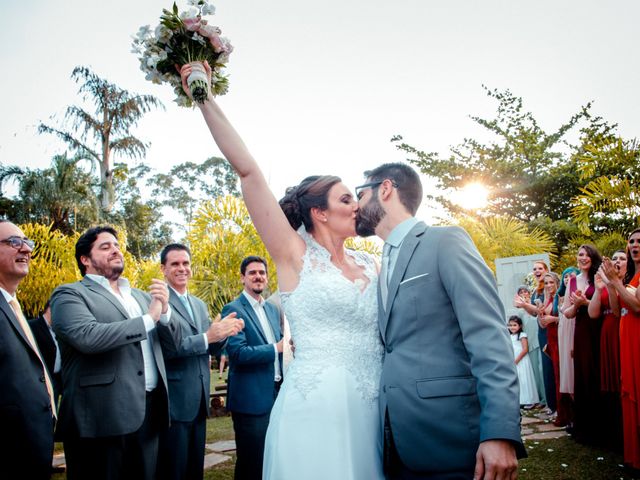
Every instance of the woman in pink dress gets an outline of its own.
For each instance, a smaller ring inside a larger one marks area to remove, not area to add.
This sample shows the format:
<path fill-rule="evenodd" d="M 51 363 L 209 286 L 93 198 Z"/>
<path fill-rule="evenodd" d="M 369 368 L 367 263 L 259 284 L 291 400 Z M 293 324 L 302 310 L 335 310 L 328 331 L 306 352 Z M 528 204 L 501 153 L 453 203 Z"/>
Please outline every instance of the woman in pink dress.
<path fill-rule="evenodd" d="M 568 288 L 570 279 L 578 274 L 579 270 L 575 267 L 569 267 L 562 272 L 561 282 L 557 297 L 559 322 L 558 327 L 559 371 L 560 378 L 559 383 L 559 396 L 558 403 L 563 406 L 559 409 L 565 412 L 564 422 L 568 427 L 572 427 L 573 419 L 574 370 L 573 359 L 573 353 L 575 322 L 575 318 L 568 318 L 564 315 L 564 311 L 570 303 L 569 298 L 569 292 Z"/>

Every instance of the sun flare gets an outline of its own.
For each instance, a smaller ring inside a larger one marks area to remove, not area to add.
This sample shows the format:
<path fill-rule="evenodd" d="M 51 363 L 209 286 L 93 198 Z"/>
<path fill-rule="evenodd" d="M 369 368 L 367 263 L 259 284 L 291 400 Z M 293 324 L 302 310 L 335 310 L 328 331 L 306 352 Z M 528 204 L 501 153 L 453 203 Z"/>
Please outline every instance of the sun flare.
<path fill-rule="evenodd" d="M 452 194 L 452 201 L 464 209 L 469 210 L 477 210 L 486 207 L 488 203 L 489 190 L 486 186 L 478 182 L 474 182 L 466 185 Z"/>

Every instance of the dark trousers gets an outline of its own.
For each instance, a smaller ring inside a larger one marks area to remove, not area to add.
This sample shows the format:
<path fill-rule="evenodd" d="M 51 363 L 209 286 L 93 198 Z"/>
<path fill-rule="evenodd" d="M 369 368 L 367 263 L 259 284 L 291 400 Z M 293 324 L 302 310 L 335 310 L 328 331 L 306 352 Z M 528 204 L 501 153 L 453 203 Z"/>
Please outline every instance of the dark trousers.
<path fill-rule="evenodd" d="M 11 406 L 0 409 L 0 428 L 2 432 L 0 436 L 0 478 L 13 479 L 48 480 L 51 475 L 52 460 L 54 444 L 53 436 L 54 421 L 49 412 L 35 418 L 26 418 L 17 406 Z M 27 430 L 23 424 L 24 421 L 39 422 L 43 425 L 38 435 L 34 435 L 38 430 L 32 428 Z"/>
<path fill-rule="evenodd" d="M 469 480 L 473 478 L 473 471 L 434 472 L 419 472 L 411 470 L 403 463 L 396 448 L 391 427 L 387 413 L 386 412 L 384 426 L 384 439 L 383 466 L 386 480 L 422 480 L 426 479 L 435 480 Z"/>
<path fill-rule="evenodd" d="M 161 426 L 166 424 L 162 417 L 167 413 L 162 407 L 166 405 L 162 400 L 159 387 L 151 393 L 147 393 L 145 417 L 141 427 L 135 432 L 125 435 L 91 438 L 86 438 L 71 436 L 64 439 L 64 446 L 67 469 L 67 480 L 155 480 L 159 437 Z"/>
<path fill-rule="evenodd" d="M 261 480 L 262 476 L 263 458 L 266 433 L 269 421 L 270 412 L 260 415 L 254 415 L 232 412 L 232 417 L 235 435 L 237 457 L 235 467 L 235 480 Z"/>
<path fill-rule="evenodd" d="M 161 435 L 158 462 L 158 480 L 202 480 L 205 453 L 206 431 L 206 407 L 203 395 L 199 411 L 194 421 L 188 422 L 183 422 L 172 420 L 169 429 Z"/>

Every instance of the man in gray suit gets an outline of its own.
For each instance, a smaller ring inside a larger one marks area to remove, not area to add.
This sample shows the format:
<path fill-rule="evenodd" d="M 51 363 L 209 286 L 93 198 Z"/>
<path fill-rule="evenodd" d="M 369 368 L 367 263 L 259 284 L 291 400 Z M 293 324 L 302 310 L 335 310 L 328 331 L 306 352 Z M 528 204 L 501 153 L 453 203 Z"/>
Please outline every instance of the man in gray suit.
<path fill-rule="evenodd" d="M 108 226 L 90 228 L 77 240 L 75 251 L 76 260 L 83 277 L 81 281 L 56 288 L 51 299 L 53 326 L 62 352 L 63 391 L 57 431 L 64 443 L 68 479 L 155 479 L 159 433 L 170 424 L 166 373 L 158 333 L 163 328 L 178 346 L 181 339 L 180 330 L 171 315 L 166 284 L 154 278 L 149 294 L 130 287 L 129 282 L 120 276 L 124 269 L 124 259 L 119 247 L 116 230 Z"/>
<path fill-rule="evenodd" d="M 386 164 L 366 173 L 366 183 L 356 189 L 360 207 L 356 221 L 356 232 L 363 236 L 376 234 L 385 240 L 379 284 L 379 327 L 385 350 L 380 396 L 381 423 L 384 427 L 384 461 L 386 476 L 391 479 L 435 478 L 440 479 L 508 479 L 517 477 L 517 454 L 524 455 L 520 434 L 518 386 L 512 351 L 504 321 L 504 311 L 498 296 L 494 278 L 467 233 L 459 227 L 429 227 L 414 217 L 422 199 L 422 187 L 417 173 L 406 164 Z"/>
<path fill-rule="evenodd" d="M 172 309 L 172 316 L 179 324 L 182 334 L 182 344 L 176 349 L 171 339 L 164 341 L 165 335 L 161 334 L 163 350 L 165 357 L 169 391 L 171 422 L 170 429 L 161 435 L 158 474 L 158 479 L 187 480 L 203 479 L 206 431 L 206 421 L 209 411 L 210 377 L 210 355 L 214 355 L 224 347 L 227 336 L 236 335 L 244 326 L 244 322 L 231 314 L 220 322 L 212 323 L 205 302 L 187 292 L 188 282 L 192 276 L 191 265 L 191 252 L 186 245 L 173 243 L 166 246 L 162 251 L 160 257 L 162 271 L 169 286 L 169 303 Z"/>

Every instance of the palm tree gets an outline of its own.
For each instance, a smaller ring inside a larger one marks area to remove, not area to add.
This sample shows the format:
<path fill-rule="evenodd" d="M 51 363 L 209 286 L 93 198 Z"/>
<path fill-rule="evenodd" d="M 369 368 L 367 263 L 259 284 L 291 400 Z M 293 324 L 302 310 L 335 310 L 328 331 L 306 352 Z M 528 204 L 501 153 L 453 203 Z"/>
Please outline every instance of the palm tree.
<path fill-rule="evenodd" d="M 124 156 L 135 158 L 144 158 L 148 145 L 128 133 L 152 107 L 163 107 L 162 103 L 154 96 L 133 94 L 99 77 L 86 67 L 78 66 L 73 71 L 71 77 L 76 83 L 81 83 L 79 92 L 84 100 L 91 99 L 95 106 L 94 114 L 75 105 L 67 107 L 65 120 L 70 121 L 73 131 L 69 131 L 42 124 L 38 128 L 39 133 L 48 133 L 56 135 L 75 150 L 80 155 L 100 166 L 100 197 L 102 210 L 108 211 L 112 208 L 114 201 L 112 167 L 112 154 L 118 153 Z"/>
<path fill-rule="evenodd" d="M 590 179 L 580 190 L 580 194 L 574 198 L 571 213 L 583 234 L 589 235 L 594 228 L 603 231 L 616 230 L 624 232 L 637 226 L 640 215 L 640 144 L 637 139 L 627 140 L 612 134 L 595 134 L 586 141 L 582 151 L 578 155 L 580 179 Z"/>
<path fill-rule="evenodd" d="M 60 230 L 68 234 L 75 229 L 83 227 L 97 220 L 98 201 L 93 188 L 93 177 L 79 168 L 78 163 L 85 159 L 77 156 L 70 159 L 65 154 L 54 157 L 50 168 L 44 170 L 23 168 L 14 166 L 0 167 L 0 188 L 5 181 L 13 179 L 18 182 L 19 200 L 14 202 L 10 217 L 14 222 L 36 222 L 51 225 L 52 230 Z"/>
<path fill-rule="evenodd" d="M 524 222 L 514 218 L 502 217 L 475 218 L 471 216 L 460 216 L 456 218 L 458 224 L 466 230 L 474 242 L 487 265 L 495 272 L 495 259 L 514 256 L 548 252 L 553 262 L 557 256 L 553 253 L 555 245 L 551 237 L 545 232 L 537 228 L 529 230 Z"/>

